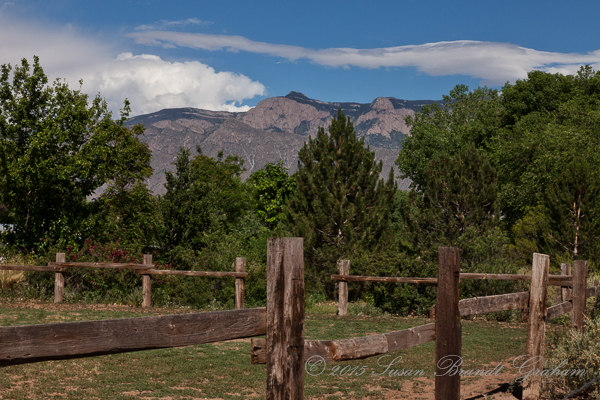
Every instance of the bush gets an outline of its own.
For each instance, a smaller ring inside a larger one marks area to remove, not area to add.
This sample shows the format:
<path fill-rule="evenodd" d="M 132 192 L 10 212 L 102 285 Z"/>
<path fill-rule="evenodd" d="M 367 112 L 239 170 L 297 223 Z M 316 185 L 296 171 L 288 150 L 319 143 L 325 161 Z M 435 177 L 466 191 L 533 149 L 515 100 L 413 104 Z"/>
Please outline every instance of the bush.
<path fill-rule="evenodd" d="M 372 282 L 363 284 L 352 282 L 349 286 L 349 300 L 363 299 L 381 311 L 404 316 L 414 314 L 429 314 L 429 309 L 436 303 L 436 285 L 424 284 L 417 285 L 410 283 L 405 284 Z M 353 260 L 350 267 L 350 275 L 356 275 L 399 277 L 437 277 L 437 265 L 403 254 L 383 254 L 377 255 L 366 255 Z"/>
<path fill-rule="evenodd" d="M 552 371 L 556 368 L 561 371 L 585 371 L 585 374 L 570 376 L 548 376 L 543 383 L 543 391 L 552 398 L 561 398 L 567 393 L 579 389 L 600 375 L 600 318 L 586 319 L 586 327 L 584 332 L 571 330 L 565 335 L 551 335 L 551 344 L 546 356 L 545 368 Z M 600 381 L 596 381 L 577 395 L 585 398 L 600 399 Z"/>

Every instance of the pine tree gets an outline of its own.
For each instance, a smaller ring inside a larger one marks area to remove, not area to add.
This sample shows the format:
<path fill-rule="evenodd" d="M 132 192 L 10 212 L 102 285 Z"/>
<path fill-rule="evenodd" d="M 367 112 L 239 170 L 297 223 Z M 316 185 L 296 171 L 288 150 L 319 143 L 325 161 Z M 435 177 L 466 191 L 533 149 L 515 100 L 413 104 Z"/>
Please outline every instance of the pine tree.
<path fill-rule="evenodd" d="M 315 285 L 318 290 L 325 290 L 331 294 L 334 286 L 329 276 L 337 271 L 337 260 L 342 259 L 350 259 L 359 252 L 373 251 L 378 247 L 388 224 L 388 217 L 396 190 L 396 186 L 392 169 L 386 182 L 379 178 L 383 163 L 376 163 L 374 153 L 364 145 L 364 139 L 357 139 L 352 123 L 339 109 L 337 117 L 332 120 L 328 135 L 321 126 L 315 138 L 309 138 L 299 153 L 298 170 L 296 174 L 297 189 L 288 203 L 286 218 L 291 231 L 296 235 L 304 237 L 307 276 L 309 284 Z"/>

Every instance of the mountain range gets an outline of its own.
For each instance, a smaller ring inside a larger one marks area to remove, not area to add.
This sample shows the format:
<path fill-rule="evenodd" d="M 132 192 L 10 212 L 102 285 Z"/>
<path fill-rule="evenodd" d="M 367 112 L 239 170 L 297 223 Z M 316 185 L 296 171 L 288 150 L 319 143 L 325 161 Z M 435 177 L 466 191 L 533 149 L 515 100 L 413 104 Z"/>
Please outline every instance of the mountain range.
<path fill-rule="evenodd" d="M 367 104 L 347 102 L 323 102 L 309 98 L 302 93 L 292 92 L 285 96 L 268 98 L 259 102 L 257 106 L 246 112 L 235 112 L 213 111 L 191 108 L 167 109 L 131 118 L 126 125 L 130 126 L 141 124 L 146 128 L 142 140 L 147 142 L 153 155 L 152 164 L 154 173 L 148 182 L 148 187 L 156 194 L 164 194 L 165 170 L 174 171 L 173 163 L 181 146 L 192 148 L 194 155 L 196 146 L 200 146 L 204 154 L 215 158 L 221 149 L 225 155 L 236 154 L 244 159 L 245 171 L 241 178 L 246 179 L 251 173 L 262 168 L 268 162 L 276 163 L 280 158 L 290 173 L 297 171 L 298 152 L 308 138 L 316 136 L 319 125 L 327 129 L 339 109 L 352 120 L 357 136 L 364 137 L 365 143 L 383 163 L 382 177 L 386 178 L 397 157 L 403 138 L 410 133 L 404 121 L 406 116 L 412 115 L 424 105 L 435 102 L 430 100 L 414 101 L 401 100 L 391 97 L 380 97 Z M 399 180 L 399 188 L 406 189 L 411 182 L 407 180 Z"/>

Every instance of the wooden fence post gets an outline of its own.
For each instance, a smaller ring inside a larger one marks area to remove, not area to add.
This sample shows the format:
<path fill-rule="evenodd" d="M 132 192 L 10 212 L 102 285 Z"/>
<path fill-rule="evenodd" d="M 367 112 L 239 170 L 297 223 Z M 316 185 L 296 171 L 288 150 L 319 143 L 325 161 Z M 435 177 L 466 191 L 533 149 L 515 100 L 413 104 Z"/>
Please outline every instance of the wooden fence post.
<path fill-rule="evenodd" d="M 588 266 L 587 261 L 577 260 L 573 264 L 573 298 L 572 327 L 578 330 L 583 330 L 585 327 L 586 301 L 586 294 L 588 270 Z"/>
<path fill-rule="evenodd" d="M 570 289 L 567 287 L 561 287 L 561 302 L 564 302 L 568 300 L 570 296 Z M 561 275 L 571 275 L 571 264 L 561 263 Z"/>
<path fill-rule="evenodd" d="M 529 301 L 529 317 L 527 329 L 526 358 L 523 362 L 530 360 L 527 365 L 531 365 L 532 369 L 543 369 L 544 342 L 545 336 L 545 329 L 547 293 L 549 268 L 549 256 L 543 254 L 533 253 L 532 276 Z M 523 382 L 523 400 L 534 400 L 539 398 L 541 382 L 541 375 L 535 373 Z"/>
<path fill-rule="evenodd" d="M 245 296 L 245 279 L 236 277 L 235 282 L 235 308 L 239 310 L 244 308 Z M 242 257 L 237 257 L 235 262 L 236 272 L 245 272 L 246 263 L 246 259 Z"/>
<path fill-rule="evenodd" d="M 304 324 L 305 310 L 303 242 L 303 238 L 269 238 L 267 252 L 267 352 L 266 356 L 267 378 L 267 393 L 266 398 L 270 400 L 302 400 L 304 396 Z"/>
<path fill-rule="evenodd" d="M 151 275 L 145 273 L 142 277 L 142 293 L 143 297 L 142 306 L 143 308 L 147 308 L 151 307 Z M 143 254 L 143 264 L 148 265 L 152 265 L 152 254 Z"/>
<path fill-rule="evenodd" d="M 344 281 L 339 281 L 339 294 L 338 315 L 343 316 L 347 316 L 348 302 L 348 283 Z M 339 267 L 339 275 L 349 275 L 350 260 L 340 260 L 338 265 Z"/>
<path fill-rule="evenodd" d="M 453 247 L 439 247 L 438 252 L 438 278 L 436 311 L 435 315 L 436 321 L 436 361 L 435 384 L 435 400 L 460 400 L 460 375 L 458 370 L 452 366 L 461 361 L 461 329 L 459 309 L 459 299 L 460 249 Z"/>
<path fill-rule="evenodd" d="M 63 272 L 55 272 L 55 282 L 54 299 L 54 303 L 58 303 L 63 301 L 64 285 L 64 276 Z M 65 253 L 56 253 L 56 262 L 66 262 L 66 257 Z"/>

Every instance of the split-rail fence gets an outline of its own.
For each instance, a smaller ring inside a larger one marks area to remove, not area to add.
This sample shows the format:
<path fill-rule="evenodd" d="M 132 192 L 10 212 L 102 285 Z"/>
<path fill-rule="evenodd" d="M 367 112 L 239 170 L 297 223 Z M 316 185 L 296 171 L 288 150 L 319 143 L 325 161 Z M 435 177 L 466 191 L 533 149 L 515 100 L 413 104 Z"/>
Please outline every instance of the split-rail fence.
<path fill-rule="evenodd" d="M 227 311 L 81 322 L 4 327 L 0 327 L 0 366 L 51 360 L 68 359 L 161 348 L 175 347 L 266 335 L 266 339 L 253 339 L 251 363 L 266 363 L 267 375 L 267 399 L 304 399 L 304 362 L 312 356 L 318 355 L 329 361 L 353 360 L 399 350 L 436 340 L 436 356 L 435 399 L 460 399 L 460 375 L 441 374 L 439 360 L 445 357 L 461 357 L 461 333 L 460 316 L 465 315 L 516 309 L 529 309 L 527 351 L 530 356 L 543 355 L 545 320 L 573 310 L 573 326 L 581 328 L 583 324 L 586 297 L 600 295 L 600 287 L 586 288 L 587 261 L 575 261 L 573 275 L 548 276 L 549 256 L 534 254 L 532 275 L 516 276 L 493 276 L 482 274 L 459 274 L 460 249 L 454 248 L 439 248 L 438 278 L 372 278 L 386 282 L 423 283 L 437 284 L 436 322 L 390 333 L 343 340 L 304 341 L 304 267 L 302 238 L 269 238 L 267 253 L 267 307 Z M 459 283 L 460 279 L 510 279 L 531 280 L 531 290 L 527 292 L 477 298 L 459 301 Z M 572 299 L 546 310 L 547 288 L 549 284 L 567 288 L 572 286 Z M 534 378 L 525 385 L 525 398 L 537 398 L 539 391 L 539 382 Z M 146 276 L 151 269 L 151 262 L 145 259 L 144 264 L 128 265 Z M 69 264 L 58 260 L 43 271 L 62 272 Z M 350 276 L 346 273 L 331 277 L 343 283 L 354 280 L 370 280 Z M 109 268 L 124 268 L 122 263 L 103 266 Z"/>
<path fill-rule="evenodd" d="M 235 272 L 231 271 L 200 271 L 166 270 L 153 268 L 152 254 L 143 254 L 143 264 L 127 263 L 101 263 L 79 262 L 65 262 L 65 253 L 56 253 L 56 262 L 49 262 L 47 266 L 0 265 L 0 270 L 36 271 L 47 272 L 55 272 L 54 299 L 55 304 L 63 301 L 64 287 L 65 278 L 64 273 L 71 268 L 121 269 L 129 269 L 142 276 L 142 307 L 151 307 L 151 275 L 158 275 L 180 276 L 201 277 L 235 277 L 235 310 L 244 309 L 245 293 L 245 279 L 249 275 L 245 271 L 246 259 L 242 257 L 237 257 L 235 261 Z"/>

